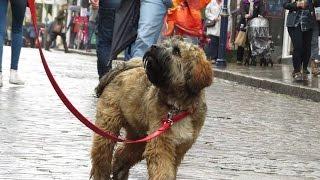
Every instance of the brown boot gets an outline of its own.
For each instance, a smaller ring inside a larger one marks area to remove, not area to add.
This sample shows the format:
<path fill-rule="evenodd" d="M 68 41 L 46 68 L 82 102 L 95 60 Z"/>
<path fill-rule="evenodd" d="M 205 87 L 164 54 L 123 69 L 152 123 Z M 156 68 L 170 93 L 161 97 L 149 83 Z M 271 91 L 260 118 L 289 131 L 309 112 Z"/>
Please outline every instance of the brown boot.
<path fill-rule="evenodd" d="M 311 71 L 314 76 L 316 76 L 320 74 L 319 69 L 319 60 L 311 60 Z"/>

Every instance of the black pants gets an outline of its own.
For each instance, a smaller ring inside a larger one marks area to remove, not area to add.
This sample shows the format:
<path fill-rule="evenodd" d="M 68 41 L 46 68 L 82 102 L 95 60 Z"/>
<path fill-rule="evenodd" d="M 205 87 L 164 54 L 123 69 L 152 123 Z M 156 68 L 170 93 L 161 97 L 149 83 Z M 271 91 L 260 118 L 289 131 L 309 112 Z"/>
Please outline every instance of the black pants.
<path fill-rule="evenodd" d="M 66 34 L 64 33 L 59 33 L 51 32 L 50 35 L 50 39 L 47 43 L 46 48 L 46 50 L 49 50 L 50 45 L 51 47 L 52 42 L 56 40 L 56 38 L 58 35 L 62 38 L 63 44 L 65 51 L 66 52 L 68 52 L 68 49 L 66 41 Z"/>
<path fill-rule="evenodd" d="M 306 31 L 301 31 L 301 30 L 300 26 L 296 27 L 290 27 L 288 28 L 288 32 L 292 41 L 293 47 L 294 48 L 293 51 L 292 59 L 293 63 L 294 71 L 297 72 L 301 71 L 301 64 L 303 67 L 303 69 L 307 69 L 311 53 L 311 46 L 312 34 L 312 30 Z"/>
<path fill-rule="evenodd" d="M 113 35 L 113 31 L 115 18 L 116 9 L 120 6 L 121 1 L 117 0 L 100 0 L 99 2 L 99 6 L 97 22 L 97 59 L 98 57 L 97 64 L 97 69 L 98 71 L 99 79 L 105 74 L 112 68 L 112 60 L 110 59 L 110 55 Z"/>
<path fill-rule="evenodd" d="M 210 60 L 217 60 L 218 56 L 219 43 L 219 39 L 221 39 L 217 36 L 209 35 L 210 41 L 208 45 L 206 46 L 205 51 L 205 52 L 207 56 Z"/>

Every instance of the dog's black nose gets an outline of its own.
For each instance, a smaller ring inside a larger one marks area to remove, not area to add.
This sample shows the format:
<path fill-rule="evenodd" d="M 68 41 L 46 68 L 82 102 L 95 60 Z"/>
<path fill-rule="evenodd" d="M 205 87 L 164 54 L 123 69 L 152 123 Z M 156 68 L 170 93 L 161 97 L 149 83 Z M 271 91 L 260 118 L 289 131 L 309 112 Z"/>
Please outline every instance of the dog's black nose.
<path fill-rule="evenodd" d="M 154 44 L 155 45 L 151 45 L 150 50 L 154 50 L 158 49 L 158 46 Z"/>

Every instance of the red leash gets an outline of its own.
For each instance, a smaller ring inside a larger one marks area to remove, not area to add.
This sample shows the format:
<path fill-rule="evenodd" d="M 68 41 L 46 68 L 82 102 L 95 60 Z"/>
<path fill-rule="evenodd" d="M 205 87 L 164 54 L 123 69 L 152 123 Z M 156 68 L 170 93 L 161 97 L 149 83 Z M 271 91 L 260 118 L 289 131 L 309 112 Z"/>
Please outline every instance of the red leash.
<path fill-rule="evenodd" d="M 168 117 L 164 118 L 162 124 L 162 125 L 158 130 L 147 136 L 141 139 L 137 140 L 131 140 L 122 138 L 115 135 L 111 132 L 106 132 L 101 129 L 93 124 L 76 109 L 63 92 L 55 80 L 47 63 L 40 45 L 40 43 L 38 35 L 37 20 L 36 15 L 35 0 L 28 0 L 28 5 L 30 9 L 32 18 L 33 25 L 35 29 L 37 36 L 36 40 L 39 45 L 38 47 L 40 54 L 43 66 L 48 77 L 51 83 L 57 94 L 61 100 L 74 116 L 78 118 L 82 123 L 93 131 L 101 136 L 114 141 L 128 143 L 136 143 L 145 142 L 150 140 L 160 135 L 170 128 L 173 124 L 174 123 L 179 121 L 183 119 L 189 115 L 190 113 L 187 111 L 180 112 L 180 113 L 171 117 L 171 113 L 168 113 Z"/>

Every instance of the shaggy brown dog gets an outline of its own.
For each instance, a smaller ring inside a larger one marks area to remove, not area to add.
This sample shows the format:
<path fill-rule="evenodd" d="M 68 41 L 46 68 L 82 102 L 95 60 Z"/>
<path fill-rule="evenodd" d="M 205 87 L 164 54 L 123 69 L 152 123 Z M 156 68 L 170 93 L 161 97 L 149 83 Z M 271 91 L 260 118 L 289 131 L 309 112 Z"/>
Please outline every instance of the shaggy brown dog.
<path fill-rule="evenodd" d="M 145 158 L 148 166 L 149 179 L 156 180 L 171 180 L 176 179 L 177 169 L 181 162 L 185 154 L 191 147 L 195 141 L 204 122 L 207 109 L 205 101 L 204 88 L 210 86 L 213 78 L 213 74 L 210 62 L 206 60 L 203 50 L 194 45 L 186 43 L 176 39 L 171 39 L 158 46 L 152 46 L 142 59 L 138 59 L 132 60 L 116 68 L 102 78 L 99 85 L 96 90 L 99 97 L 97 107 L 96 124 L 106 131 L 110 131 L 117 135 L 122 127 L 126 130 L 126 137 L 129 139 L 138 139 L 157 130 L 162 124 L 161 119 L 171 110 L 189 111 L 192 113 L 187 117 L 174 125 L 166 132 L 160 136 L 146 143 L 130 144 L 123 144 L 112 154 L 116 143 L 112 141 L 95 134 L 91 153 L 92 163 L 91 177 L 95 180 L 103 180 L 110 179 L 110 174 L 113 173 L 113 179 L 128 179 L 129 173 L 129 169 L 138 162 Z"/>

